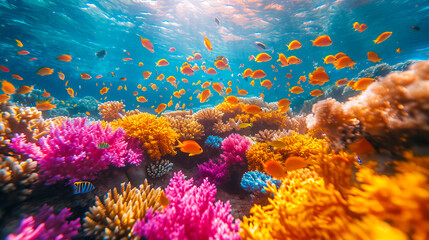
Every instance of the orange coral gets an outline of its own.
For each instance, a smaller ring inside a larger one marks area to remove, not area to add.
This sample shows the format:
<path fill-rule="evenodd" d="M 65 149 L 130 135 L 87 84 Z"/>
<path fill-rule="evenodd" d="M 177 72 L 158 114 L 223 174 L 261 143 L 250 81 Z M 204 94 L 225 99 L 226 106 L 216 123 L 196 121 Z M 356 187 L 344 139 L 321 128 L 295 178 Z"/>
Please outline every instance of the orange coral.
<path fill-rule="evenodd" d="M 171 126 L 180 136 L 180 141 L 190 140 L 195 139 L 201 139 L 202 136 L 204 136 L 204 127 L 193 119 L 191 118 L 186 118 L 178 116 L 179 117 L 166 117 L 167 121 L 169 121 L 171 125 Z"/>
<path fill-rule="evenodd" d="M 250 122 L 254 123 L 253 124 L 253 128 L 257 130 L 272 129 L 276 130 L 280 128 L 284 117 L 284 115 L 278 112 L 274 111 L 270 111 L 268 112 L 261 112 L 263 113 L 253 115 L 250 119 Z"/>
<path fill-rule="evenodd" d="M 245 113 L 243 111 L 243 110 L 247 105 L 241 102 L 240 102 L 237 104 L 232 104 L 224 101 L 216 106 L 215 109 L 224 113 L 227 119 L 232 118 L 233 118 L 239 114 Z"/>
<path fill-rule="evenodd" d="M 123 109 L 125 106 L 122 102 L 114 101 L 109 101 L 98 105 L 98 109 L 102 119 L 106 121 L 112 121 L 116 119 L 122 118 L 125 113 L 125 110 Z"/>
<path fill-rule="evenodd" d="M 142 113 L 137 115 L 133 115 L 111 122 L 110 125 L 115 129 L 121 126 L 126 131 L 127 135 L 139 139 L 143 143 L 142 145 L 149 157 L 153 160 L 158 160 L 166 154 L 175 155 L 176 153 L 174 146 L 179 138 L 179 135 L 170 127 L 170 123 L 163 117 L 158 117 L 154 115 L 146 113 Z"/>
<path fill-rule="evenodd" d="M 268 144 L 266 143 L 257 143 L 253 145 L 252 145 L 250 149 L 246 152 L 246 158 L 248 162 L 248 167 L 249 171 L 253 171 L 257 170 L 261 172 L 264 171 L 263 164 L 265 162 L 270 160 L 279 162 L 283 162 L 284 159 L 283 159 L 281 154 L 274 152 L 276 151 L 271 151 Z"/>

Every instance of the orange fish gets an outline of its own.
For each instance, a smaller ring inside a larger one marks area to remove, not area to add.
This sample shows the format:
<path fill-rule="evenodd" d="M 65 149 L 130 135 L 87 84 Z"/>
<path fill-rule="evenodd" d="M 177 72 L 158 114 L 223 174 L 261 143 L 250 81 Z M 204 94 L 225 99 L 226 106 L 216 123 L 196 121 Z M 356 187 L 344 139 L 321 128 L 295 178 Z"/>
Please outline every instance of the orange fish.
<path fill-rule="evenodd" d="M 217 74 L 216 70 L 214 68 L 210 68 L 207 70 L 207 74 L 213 75 Z"/>
<path fill-rule="evenodd" d="M 14 40 L 17 42 L 17 46 L 19 47 L 23 47 L 23 46 L 22 42 L 17 39 Z"/>
<path fill-rule="evenodd" d="M 386 40 L 391 36 L 392 32 L 385 32 L 381 34 L 376 38 L 378 39 L 374 40 L 373 40 L 375 44 L 378 44 Z"/>
<path fill-rule="evenodd" d="M 198 66 L 196 65 L 195 64 L 192 68 L 193 71 L 196 72 L 194 71 L 199 71 L 200 70 Z"/>
<path fill-rule="evenodd" d="M 288 157 L 284 163 L 285 168 L 283 168 L 287 171 L 291 171 L 303 168 L 308 166 L 308 164 L 306 160 L 304 158 L 295 156 L 290 156 L 292 157 Z"/>
<path fill-rule="evenodd" d="M 295 56 L 289 56 L 291 57 L 287 58 L 288 65 L 295 64 L 301 64 L 302 62 L 303 61 Z"/>
<path fill-rule="evenodd" d="M 353 67 L 356 63 L 349 57 L 348 56 L 344 56 L 344 57 L 339 58 L 335 64 L 335 66 L 337 70 L 340 69 L 347 67 L 351 67 L 349 68 L 353 69 Z"/>
<path fill-rule="evenodd" d="M 111 88 L 104 87 L 100 90 L 100 94 L 103 95 L 108 92 L 108 90 Z"/>
<path fill-rule="evenodd" d="M 298 86 L 295 86 L 290 89 L 289 90 L 290 92 L 295 94 L 299 94 L 305 91 L 300 87 Z"/>
<path fill-rule="evenodd" d="M 358 31 L 361 32 L 365 31 L 368 27 L 366 24 L 360 24 L 359 29 Z"/>
<path fill-rule="evenodd" d="M 73 59 L 72 58 L 70 55 L 61 55 L 56 58 L 56 59 L 60 61 L 69 62 Z"/>
<path fill-rule="evenodd" d="M 149 100 L 142 96 L 140 96 L 136 98 L 137 101 L 143 103 L 148 101 Z"/>
<path fill-rule="evenodd" d="M 156 76 L 156 80 L 162 81 L 165 77 L 164 74 L 160 74 L 157 78 Z"/>
<path fill-rule="evenodd" d="M 269 54 L 265 53 L 261 53 L 257 55 L 255 59 L 256 62 L 266 62 L 271 60 L 272 58 Z"/>
<path fill-rule="evenodd" d="M 56 105 L 51 104 L 49 101 L 40 101 L 36 102 L 36 109 L 40 111 L 50 110 L 51 109 L 56 108 Z"/>
<path fill-rule="evenodd" d="M 288 64 L 288 63 L 287 59 L 283 53 L 281 53 L 280 52 L 279 57 L 277 61 L 278 63 L 280 60 L 281 64 L 281 67 L 287 66 Z"/>
<path fill-rule="evenodd" d="M 245 107 L 243 111 L 246 113 L 251 114 L 258 114 L 262 112 L 262 111 L 261 107 L 260 107 L 256 105 L 249 105 Z"/>
<path fill-rule="evenodd" d="M 200 103 L 203 103 L 210 97 L 211 93 L 210 89 L 205 89 L 205 90 L 201 92 L 200 97 Z"/>
<path fill-rule="evenodd" d="M 257 70 L 253 72 L 252 71 L 251 78 L 258 79 L 264 78 L 266 75 L 266 73 L 262 70 Z"/>
<path fill-rule="evenodd" d="M 165 110 L 167 106 L 165 103 L 161 103 L 161 105 L 160 103 L 155 111 L 156 112 L 159 114 Z"/>
<path fill-rule="evenodd" d="M 68 79 L 65 84 L 65 87 L 67 87 L 68 83 Z"/>
<path fill-rule="evenodd" d="M 169 65 L 169 63 L 166 59 L 163 59 L 159 60 L 156 64 L 156 66 L 165 66 Z"/>
<path fill-rule="evenodd" d="M 132 61 L 134 59 L 130 58 L 124 58 L 121 60 L 126 61 Z"/>
<path fill-rule="evenodd" d="M 206 47 L 208 51 L 212 51 L 212 47 L 211 43 L 207 38 L 205 35 L 204 40 L 204 44 Z"/>
<path fill-rule="evenodd" d="M 368 86 L 375 82 L 377 80 L 373 78 L 362 78 L 360 79 L 354 83 L 353 88 L 354 90 L 358 91 L 362 90 L 366 90 Z"/>
<path fill-rule="evenodd" d="M 185 153 L 189 153 L 189 156 L 192 156 L 197 155 L 203 153 L 203 150 L 200 145 L 196 142 L 192 140 L 185 140 L 187 141 L 183 141 L 183 143 L 179 141 L 179 144 L 174 148 L 180 148 L 181 151 Z"/>
<path fill-rule="evenodd" d="M 157 85 L 156 84 L 152 84 L 151 87 L 153 90 L 157 89 Z"/>
<path fill-rule="evenodd" d="M 321 47 L 330 46 L 332 43 L 332 41 L 328 35 L 323 35 L 318 37 L 313 41 L 312 39 L 311 41 L 313 44 L 313 46 Z"/>
<path fill-rule="evenodd" d="M 287 99 L 282 99 L 280 100 L 279 100 L 277 104 L 279 107 L 279 108 L 289 106 L 291 103 L 291 101 Z"/>
<path fill-rule="evenodd" d="M 289 79 L 293 78 L 292 74 L 291 73 L 287 73 L 285 77 Z"/>
<path fill-rule="evenodd" d="M 20 87 L 17 91 L 18 94 L 22 94 L 23 95 L 28 93 L 31 92 L 34 87 L 35 86 L 28 87 L 30 86 L 24 86 Z"/>
<path fill-rule="evenodd" d="M 329 75 L 326 72 L 318 70 L 316 70 L 312 72 L 314 73 L 309 73 L 309 79 L 312 81 L 316 81 L 324 83 L 324 82 L 328 82 L 330 78 L 329 79 Z"/>
<path fill-rule="evenodd" d="M 213 82 L 212 87 L 219 95 L 222 95 L 223 94 L 222 87 L 219 83 L 214 83 Z"/>
<path fill-rule="evenodd" d="M 227 89 L 226 87 L 225 94 L 227 95 L 231 93 L 232 91 L 232 90 L 229 86 Z"/>
<path fill-rule="evenodd" d="M 217 61 L 216 60 L 215 65 L 218 69 L 223 70 L 229 68 L 229 64 L 228 66 L 222 59 Z"/>
<path fill-rule="evenodd" d="M 190 76 L 194 75 L 194 71 L 192 69 L 189 65 L 188 65 L 181 67 L 180 70 L 181 73 L 186 75 Z"/>
<path fill-rule="evenodd" d="M 300 76 L 299 81 L 305 82 L 306 80 L 306 76 Z"/>
<path fill-rule="evenodd" d="M 245 78 L 251 76 L 251 74 L 254 72 L 249 68 L 245 70 L 242 75 L 244 79 Z"/>
<path fill-rule="evenodd" d="M 85 73 L 82 73 L 81 76 L 82 79 L 87 80 L 91 79 L 92 78 L 89 74 Z"/>
<path fill-rule="evenodd" d="M 1 90 L 6 94 L 10 95 L 15 93 L 16 91 L 16 89 L 13 84 L 5 80 L 2 81 L 2 86 Z"/>
<path fill-rule="evenodd" d="M 9 100 L 10 98 L 10 96 L 5 94 L 1 94 L 0 97 L 0 102 L 4 102 Z"/>
<path fill-rule="evenodd" d="M 170 100 L 167 105 L 169 107 L 171 107 L 173 104 L 173 100 Z"/>
<path fill-rule="evenodd" d="M 142 87 L 142 91 L 146 91 L 148 89 L 146 87 Z"/>
<path fill-rule="evenodd" d="M 182 82 L 187 83 L 188 83 L 190 82 L 186 79 L 184 78 L 183 77 Z"/>
<path fill-rule="evenodd" d="M 336 84 L 339 86 L 346 85 L 348 81 L 347 82 L 347 78 L 343 78 L 345 79 L 341 79 L 337 81 L 336 80 Z"/>
<path fill-rule="evenodd" d="M 259 96 L 263 99 L 265 96 L 262 92 Z"/>
<path fill-rule="evenodd" d="M 21 51 L 16 52 L 20 55 L 28 55 L 30 52 L 23 50 Z"/>
<path fill-rule="evenodd" d="M 117 89 L 118 91 L 123 89 L 124 88 L 120 85 L 120 87 L 119 85 Z"/>
<path fill-rule="evenodd" d="M 300 42 L 296 40 L 294 40 L 290 42 L 288 46 L 287 44 L 289 50 L 293 50 L 301 48 L 302 46 Z"/>
<path fill-rule="evenodd" d="M 144 71 L 146 72 L 143 72 L 143 77 L 144 79 L 148 79 L 151 75 L 152 73 L 148 71 Z"/>
<path fill-rule="evenodd" d="M 348 87 L 352 87 L 353 88 L 355 83 L 356 82 L 352 80 L 348 82 L 347 85 Z"/>
<path fill-rule="evenodd" d="M 66 79 L 65 78 L 65 75 L 61 72 L 58 72 L 58 77 L 62 80 Z"/>
<path fill-rule="evenodd" d="M 150 40 L 146 39 L 143 39 L 141 35 L 136 34 L 140 37 L 142 46 L 144 47 L 151 52 L 154 53 L 154 47 L 152 43 L 151 44 Z"/>
<path fill-rule="evenodd" d="M 237 90 L 239 95 L 243 96 L 248 94 L 248 92 L 246 90 L 242 89 L 240 90 L 237 85 Z"/>
<path fill-rule="evenodd" d="M 269 90 L 273 85 L 270 80 L 267 79 L 265 80 L 260 83 L 261 85 L 261 86 L 269 88 L 267 89 Z"/>
<path fill-rule="evenodd" d="M 133 96 L 137 96 L 138 94 L 137 90 L 136 92 L 135 90 L 133 93 Z"/>
<path fill-rule="evenodd" d="M 50 93 L 46 92 L 45 88 L 44 90 L 44 94 L 43 92 L 42 97 L 50 97 Z"/>
<path fill-rule="evenodd" d="M 85 111 L 86 115 L 88 115 L 89 117 L 90 113 L 91 112 L 86 111 L 86 113 Z"/>
<path fill-rule="evenodd" d="M 336 61 L 336 60 L 335 56 L 331 55 L 329 55 L 324 58 L 324 63 L 326 64 L 335 63 Z"/>
<path fill-rule="evenodd" d="M 335 55 L 335 59 L 337 59 L 337 60 L 341 58 L 341 57 L 348 56 L 344 53 L 340 52 Z"/>
<path fill-rule="evenodd" d="M 0 70 L 4 72 L 9 72 L 9 69 L 7 67 L 0 65 Z"/>
<path fill-rule="evenodd" d="M 286 177 L 286 172 L 284 168 L 280 163 L 275 161 L 270 160 L 264 163 L 263 162 L 264 170 L 265 172 L 273 177 L 277 179 L 281 179 L 285 177 Z"/>
<path fill-rule="evenodd" d="M 359 28 L 360 26 L 358 22 L 354 22 L 356 23 L 353 23 L 353 28 L 356 30 L 354 31 L 359 31 Z"/>
<path fill-rule="evenodd" d="M 31 58 L 27 61 L 34 61 L 38 59 L 34 57 L 32 58 Z"/>
<path fill-rule="evenodd" d="M 310 92 L 310 94 L 311 96 L 318 97 L 324 94 L 323 93 L 321 90 L 317 89 L 316 89 Z"/>
<path fill-rule="evenodd" d="M 121 77 L 120 80 L 125 81 L 128 79 L 124 77 Z"/>
<path fill-rule="evenodd" d="M 183 89 L 180 89 L 179 91 L 180 95 L 183 95 L 187 92 Z"/>
<path fill-rule="evenodd" d="M 181 94 L 177 91 L 176 90 L 173 94 L 173 96 L 177 97 L 178 98 L 182 97 L 181 96 Z"/>
<path fill-rule="evenodd" d="M 17 80 L 22 80 L 24 79 L 20 76 L 15 74 L 12 74 L 12 78 L 13 78 Z"/>
<path fill-rule="evenodd" d="M 230 96 L 226 97 L 224 101 L 230 104 L 238 104 L 239 102 L 238 98 L 234 96 Z"/>
<path fill-rule="evenodd" d="M 210 86 L 211 84 L 211 82 L 204 82 L 201 86 L 202 88 L 206 88 Z"/>
<path fill-rule="evenodd" d="M 379 58 L 379 57 L 377 53 L 371 51 L 367 53 L 368 59 L 368 60 L 373 62 L 374 63 L 379 62 L 383 59 Z"/>
<path fill-rule="evenodd" d="M 73 98 L 75 97 L 74 90 L 73 89 L 69 87 L 69 88 L 66 89 L 68 94 Z M 101 91 L 100 92 L 101 94 Z"/>
<path fill-rule="evenodd" d="M 371 154 L 376 152 L 374 148 L 370 142 L 364 138 L 348 145 L 349 150 L 359 155 L 364 154 Z"/>
<path fill-rule="evenodd" d="M 140 84 L 138 84 L 137 88 L 140 89 L 142 88 L 142 85 Z"/>
<path fill-rule="evenodd" d="M 45 67 L 41 68 L 35 73 L 41 76 L 51 75 L 53 73 L 53 69 Z"/>
<path fill-rule="evenodd" d="M 401 53 L 401 48 L 399 48 L 397 49 L 396 50 L 397 53 Z"/>

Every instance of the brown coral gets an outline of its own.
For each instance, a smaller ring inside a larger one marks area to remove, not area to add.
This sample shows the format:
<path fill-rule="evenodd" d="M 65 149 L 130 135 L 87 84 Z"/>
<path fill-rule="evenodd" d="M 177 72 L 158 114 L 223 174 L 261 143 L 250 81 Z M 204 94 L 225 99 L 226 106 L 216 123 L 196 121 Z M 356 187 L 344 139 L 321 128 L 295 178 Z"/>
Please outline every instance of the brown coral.
<path fill-rule="evenodd" d="M 109 101 L 98 105 L 98 109 L 102 119 L 106 121 L 111 121 L 122 118 L 125 113 L 125 110 L 123 109 L 125 106 L 122 102 L 114 101 Z"/>
<path fill-rule="evenodd" d="M 167 121 L 171 123 L 171 128 L 175 130 L 180 136 L 180 141 L 199 139 L 204 136 L 204 129 L 203 125 L 202 125 L 191 118 L 186 118 L 182 117 L 178 116 L 180 117 L 166 117 Z"/>
<path fill-rule="evenodd" d="M 300 134 L 306 134 L 308 131 L 306 118 L 307 117 L 298 115 L 296 116 L 291 117 L 289 116 L 285 116 L 283 119 L 281 126 L 282 129 L 291 130 L 292 130 Z"/>
<path fill-rule="evenodd" d="M 138 188 L 132 188 L 129 182 L 125 188 L 125 183 L 121 183 L 121 193 L 119 194 L 116 188 L 109 191 L 105 199 L 101 202 L 100 198 L 96 197 L 96 205 L 90 208 L 90 209 L 86 214 L 84 225 L 85 231 L 99 239 L 129 239 L 129 235 L 135 222 L 143 219 L 148 209 L 152 208 L 156 211 L 162 208 L 158 201 L 159 201 L 162 191 L 160 188 L 154 189 L 149 186 L 147 180 Z"/>
<path fill-rule="evenodd" d="M 126 111 L 125 116 L 137 115 L 141 113 L 143 113 L 137 109 L 134 110 L 132 110 Z"/>
<path fill-rule="evenodd" d="M 217 110 L 214 108 L 207 108 L 200 110 L 194 114 L 193 115 L 194 119 L 206 127 L 212 127 L 214 123 L 215 123 L 222 119 L 223 114 L 222 112 Z"/>
<path fill-rule="evenodd" d="M 223 123 L 220 119 L 218 122 L 213 125 L 213 131 L 216 133 L 220 134 L 229 132 L 233 130 L 233 127 L 228 123 Z"/>
<path fill-rule="evenodd" d="M 241 102 L 240 102 L 237 104 L 232 104 L 225 101 L 216 106 L 215 109 L 223 113 L 224 114 L 226 119 L 233 118 L 235 118 L 238 114 L 242 114 L 243 112 L 243 110 L 247 105 Z"/>
<path fill-rule="evenodd" d="M 194 114 L 193 113 L 192 109 L 191 108 L 189 111 L 182 110 L 180 111 L 175 111 L 165 112 L 161 113 L 161 116 L 166 117 L 188 117 Z"/>

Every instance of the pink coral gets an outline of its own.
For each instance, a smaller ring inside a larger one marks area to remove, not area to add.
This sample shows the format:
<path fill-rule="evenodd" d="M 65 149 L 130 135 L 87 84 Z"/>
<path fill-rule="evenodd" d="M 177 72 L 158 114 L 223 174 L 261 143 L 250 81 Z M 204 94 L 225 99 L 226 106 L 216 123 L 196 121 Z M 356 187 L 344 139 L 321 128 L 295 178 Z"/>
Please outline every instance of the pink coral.
<path fill-rule="evenodd" d="M 217 239 L 241 239 L 238 233 L 240 221 L 238 220 L 234 221 L 231 211 L 229 202 L 224 203 L 220 201 L 214 203 L 216 191 L 215 185 L 209 183 L 207 179 L 198 187 L 193 184 L 193 179 L 185 180 L 185 176 L 180 171 L 174 175 L 165 191 L 165 193 L 170 202 L 164 211 L 158 212 L 149 211 L 146 215 L 144 220 L 135 223 L 133 233 L 141 237 L 145 236 L 149 240 L 161 240 L 165 239 L 190 240 L 198 239 L 202 240 Z"/>
<path fill-rule="evenodd" d="M 232 134 L 225 138 L 222 142 L 221 148 L 223 151 L 222 155 L 221 153 L 221 157 L 227 164 L 228 165 L 245 165 L 246 163 L 245 159 L 246 155 L 246 151 L 250 149 L 251 142 L 248 138 L 244 137 L 239 134 Z"/>
<path fill-rule="evenodd" d="M 39 178 L 46 180 L 46 184 L 52 184 L 61 180 L 68 180 L 71 184 L 76 181 L 87 180 L 93 180 L 99 172 L 107 168 L 111 164 L 117 167 L 123 167 L 127 163 L 138 165 L 142 159 L 142 150 L 135 147 L 136 143 L 126 139 L 124 130 L 120 129 L 112 131 L 111 127 L 103 128 L 99 122 L 91 123 L 85 118 L 70 119 L 58 126 L 54 126 L 48 136 L 41 138 L 38 143 L 27 143 L 23 135 L 20 135 L 13 139 L 10 145 L 16 152 L 27 155 L 37 161 L 40 169 Z M 98 148 L 98 143 L 106 143 L 110 146 L 105 149 Z"/>

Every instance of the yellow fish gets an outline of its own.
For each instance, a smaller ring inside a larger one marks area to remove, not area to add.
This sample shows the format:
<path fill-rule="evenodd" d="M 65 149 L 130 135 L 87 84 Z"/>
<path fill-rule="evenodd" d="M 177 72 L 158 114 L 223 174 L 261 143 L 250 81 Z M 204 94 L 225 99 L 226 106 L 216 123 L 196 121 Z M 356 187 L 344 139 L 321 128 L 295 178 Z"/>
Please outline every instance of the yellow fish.
<path fill-rule="evenodd" d="M 282 148 L 283 148 L 287 145 L 285 143 L 281 141 L 276 140 L 274 141 L 270 141 L 272 142 L 267 141 L 266 143 L 273 147 Z"/>
<path fill-rule="evenodd" d="M 249 127 L 253 127 L 253 123 L 241 123 L 239 126 L 240 130 L 241 129 Z"/>

